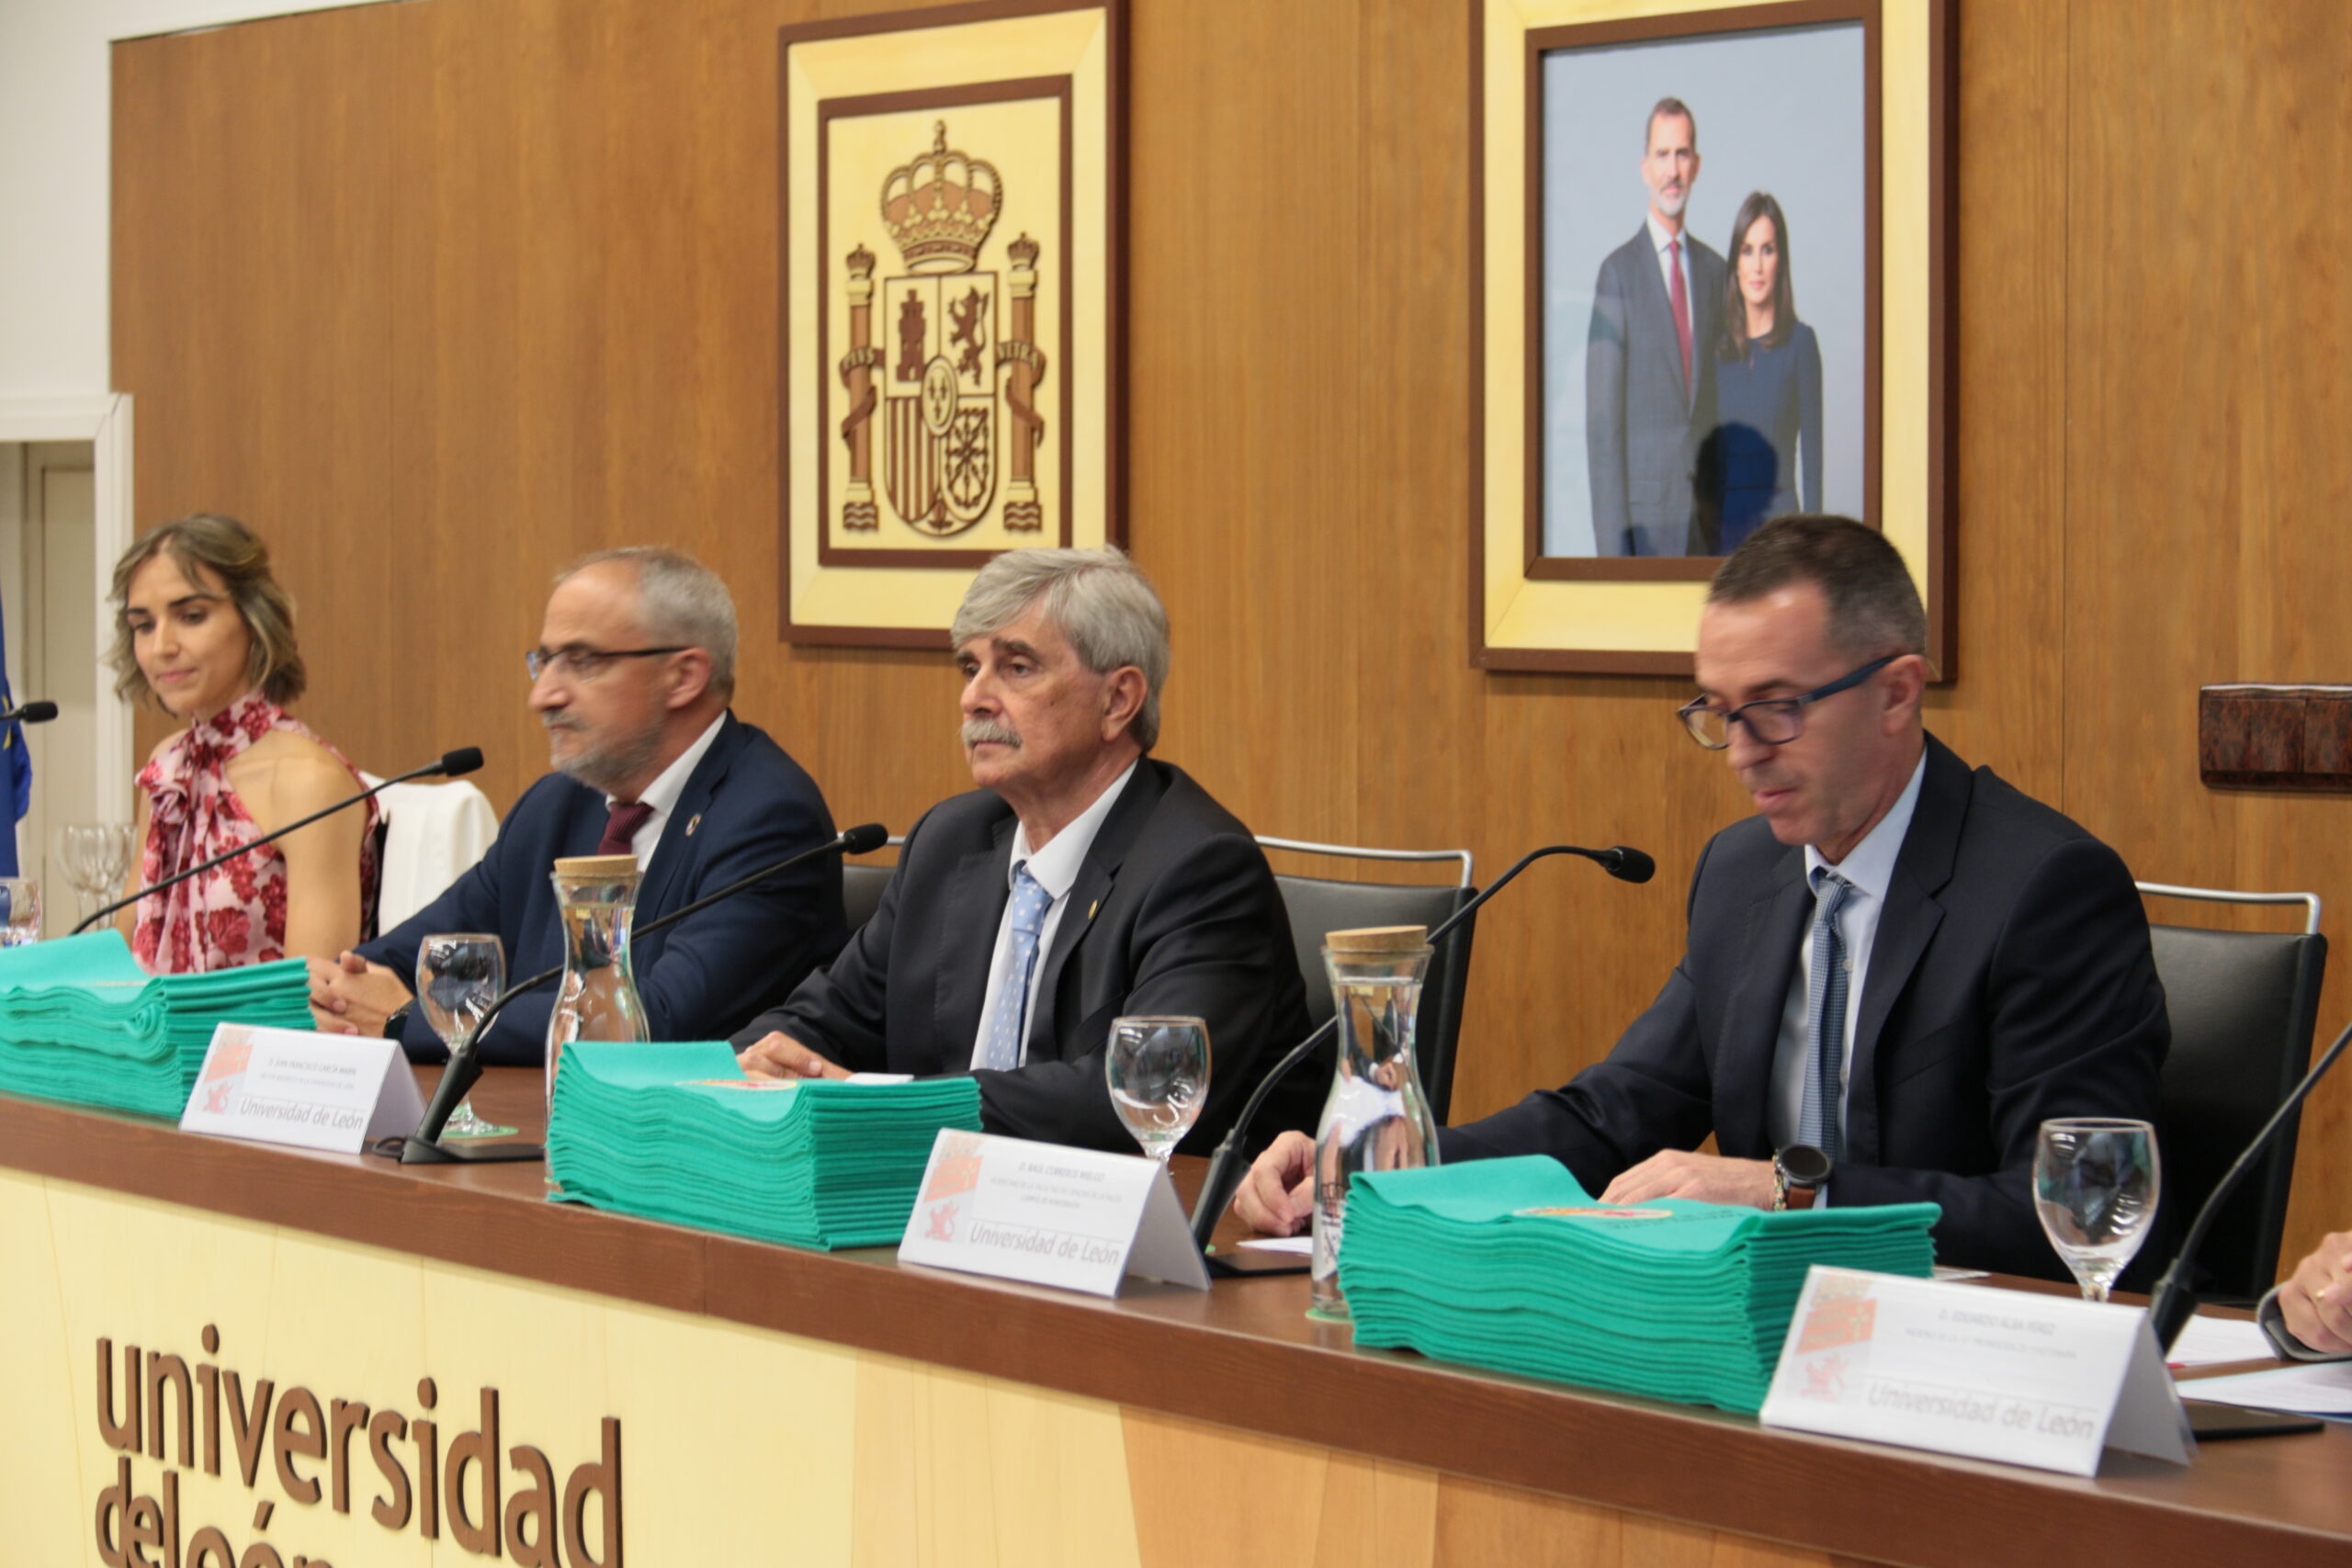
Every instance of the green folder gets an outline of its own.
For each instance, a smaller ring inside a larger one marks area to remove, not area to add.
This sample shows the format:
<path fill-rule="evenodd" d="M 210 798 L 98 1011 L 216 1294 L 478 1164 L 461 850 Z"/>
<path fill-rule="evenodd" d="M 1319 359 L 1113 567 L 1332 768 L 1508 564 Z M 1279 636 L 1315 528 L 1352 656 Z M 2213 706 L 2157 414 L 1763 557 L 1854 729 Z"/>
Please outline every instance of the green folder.
<path fill-rule="evenodd" d="M 623 1213 L 794 1246 L 825 1249 L 888 1244 L 902 1235 L 937 1133 L 944 1127 L 978 1131 L 978 1091 L 970 1077 L 947 1077 L 897 1084 L 758 1080 L 741 1074 L 731 1047 L 720 1043 L 645 1044 L 582 1042 L 566 1047 L 560 1059 L 547 1144 L 549 1174 L 561 1198 Z"/>
<path fill-rule="evenodd" d="M 108 930 L 0 951 L 0 1090 L 176 1119 L 185 1107 L 218 1023 L 229 1021 L 296 1030 L 311 1029 L 307 964 L 288 960 L 200 975 L 150 976 L 140 967 L 119 931 Z"/>
<path fill-rule="evenodd" d="M 1430 1357 L 1589 1386 L 1749 1413 L 1759 1408 L 1807 1270 L 1815 1263 L 1919 1277 L 1932 1273 L 1931 1227 L 1940 1213 L 1933 1203 L 1777 1213 L 1672 1198 L 1623 1206 L 1599 1204 L 1556 1160 L 1532 1156 L 1355 1176 L 1338 1267 L 1359 1344 L 1415 1349 Z"/>

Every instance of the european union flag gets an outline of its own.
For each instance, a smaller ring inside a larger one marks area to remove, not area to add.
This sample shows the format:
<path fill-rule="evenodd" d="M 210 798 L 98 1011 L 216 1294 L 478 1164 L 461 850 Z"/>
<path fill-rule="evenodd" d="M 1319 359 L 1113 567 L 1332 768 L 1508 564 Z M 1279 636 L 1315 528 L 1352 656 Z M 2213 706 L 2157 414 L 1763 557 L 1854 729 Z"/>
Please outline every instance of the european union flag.
<path fill-rule="evenodd" d="M 0 728 L 0 877 L 16 877 L 20 874 L 16 828 L 28 809 L 33 774 L 21 724 L 12 720 Z M 16 706 L 7 676 L 5 655 L 5 613 L 0 611 L 0 710 Z"/>

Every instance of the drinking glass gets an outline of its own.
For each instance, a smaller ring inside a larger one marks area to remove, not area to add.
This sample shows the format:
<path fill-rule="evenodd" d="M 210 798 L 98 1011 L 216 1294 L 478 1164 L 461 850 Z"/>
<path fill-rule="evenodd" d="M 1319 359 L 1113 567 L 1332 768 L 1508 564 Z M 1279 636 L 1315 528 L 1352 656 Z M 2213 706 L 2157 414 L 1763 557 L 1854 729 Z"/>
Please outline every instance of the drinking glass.
<path fill-rule="evenodd" d="M 1114 1110 L 1148 1156 L 1165 1164 L 1201 1113 L 1211 1075 L 1211 1047 L 1205 1021 L 1196 1017 L 1129 1016 L 1112 1021 L 1106 1061 L 1106 1077 Z"/>
<path fill-rule="evenodd" d="M 39 884 L 31 879 L 0 878 L 0 947 L 13 948 L 39 941 L 41 935 L 42 911 Z"/>
<path fill-rule="evenodd" d="M 59 827 L 54 837 L 56 852 L 66 877 L 78 895 L 80 919 L 86 920 L 98 907 L 120 894 L 130 867 L 133 828 L 129 823 L 80 823 Z"/>
<path fill-rule="evenodd" d="M 2106 1302 L 2114 1281 L 2140 1248 L 2157 1208 L 2160 1188 L 2159 1157 L 2154 1128 L 2146 1122 L 2120 1119 L 2078 1118 L 2045 1121 L 2041 1124 L 2033 1173 L 2034 1199 L 2040 1220 L 2053 1247 L 2074 1274 L 2086 1301 Z"/>
<path fill-rule="evenodd" d="M 453 1052 L 505 987 L 505 966 L 502 941 L 496 934 L 472 933 L 429 934 L 420 942 L 416 974 L 418 1000 L 431 1027 Z M 514 1134 L 516 1128 L 495 1125 L 476 1116 L 469 1100 L 458 1106 L 443 1129 L 443 1137 L 491 1137 Z"/>

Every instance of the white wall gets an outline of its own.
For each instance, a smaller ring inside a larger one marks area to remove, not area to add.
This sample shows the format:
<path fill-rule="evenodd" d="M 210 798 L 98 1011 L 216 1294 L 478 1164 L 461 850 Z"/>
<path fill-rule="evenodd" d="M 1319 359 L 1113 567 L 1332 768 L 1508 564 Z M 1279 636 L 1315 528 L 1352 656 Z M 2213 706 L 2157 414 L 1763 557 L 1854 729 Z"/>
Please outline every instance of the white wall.
<path fill-rule="evenodd" d="M 108 301 L 111 41 L 349 4 L 359 0 L 0 0 L 0 400 L 85 395 L 110 390 Z"/>

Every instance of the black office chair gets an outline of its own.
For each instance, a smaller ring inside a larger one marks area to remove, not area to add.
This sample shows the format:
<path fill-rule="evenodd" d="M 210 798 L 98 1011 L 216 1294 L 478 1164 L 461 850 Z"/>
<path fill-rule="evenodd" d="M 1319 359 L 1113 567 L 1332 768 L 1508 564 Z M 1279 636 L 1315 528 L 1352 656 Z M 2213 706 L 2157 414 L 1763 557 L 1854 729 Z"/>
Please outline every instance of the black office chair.
<path fill-rule="evenodd" d="M 1466 851 L 1395 851 L 1321 844 L 1259 836 L 1261 846 L 1301 853 L 1368 860 L 1459 863 L 1459 879 L 1453 886 L 1404 885 L 1340 881 L 1276 874 L 1288 912 L 1296 955 L 1305 982 L 1309 1021 L 1317 1027 L 1334 1014 L 1333 997 L 1320 951 L 1329 931 L 1408 925 L 1434 928 L 1475 897 L 1473 856 Z M 1416 1028 L 1415 1061 L 1433 1115 L 1443 1124 L 1448 1114 L 1476 923 L 1475 916 L 1452 933 L 1430 960 Z M 1329 1078 L 1330 1058 L 1327 1054 L 1321 1072 Z"/>
<path fill-rule="evenodd" d="M 844 860 L 842 866 L 843 899 L 848 930 L 854 935 L 874 915 L 896 869 L 895 864 L 864 863 Z M 886 841 L 893 847 L 904 844 L 903 837 L 893 836 Z"/>
<path fill-rule="evenodd" d="M 2150 927 L 2155 964 L 2165 991 L 2173 1040 L 2161 1079 L 2163 1182 L 2184 1231 L 2226 1170 L 2308 1069 L 2326 954 L 2318 898 L 2310 893 L 2247 894 L 2140 883 L 2142 894 L 2243 904 L 2301 904 L 2307 916 L 2301 932 L 2245 932 L 2159 924 Z M 2289 1120 L 2269 1150 L 2225 1202 L 2205 1244 L 2193 1288 L 2210 1303 L 2252 1306 L 2277 1279 L 2297 1141 L 2299 1116 Z"/>

